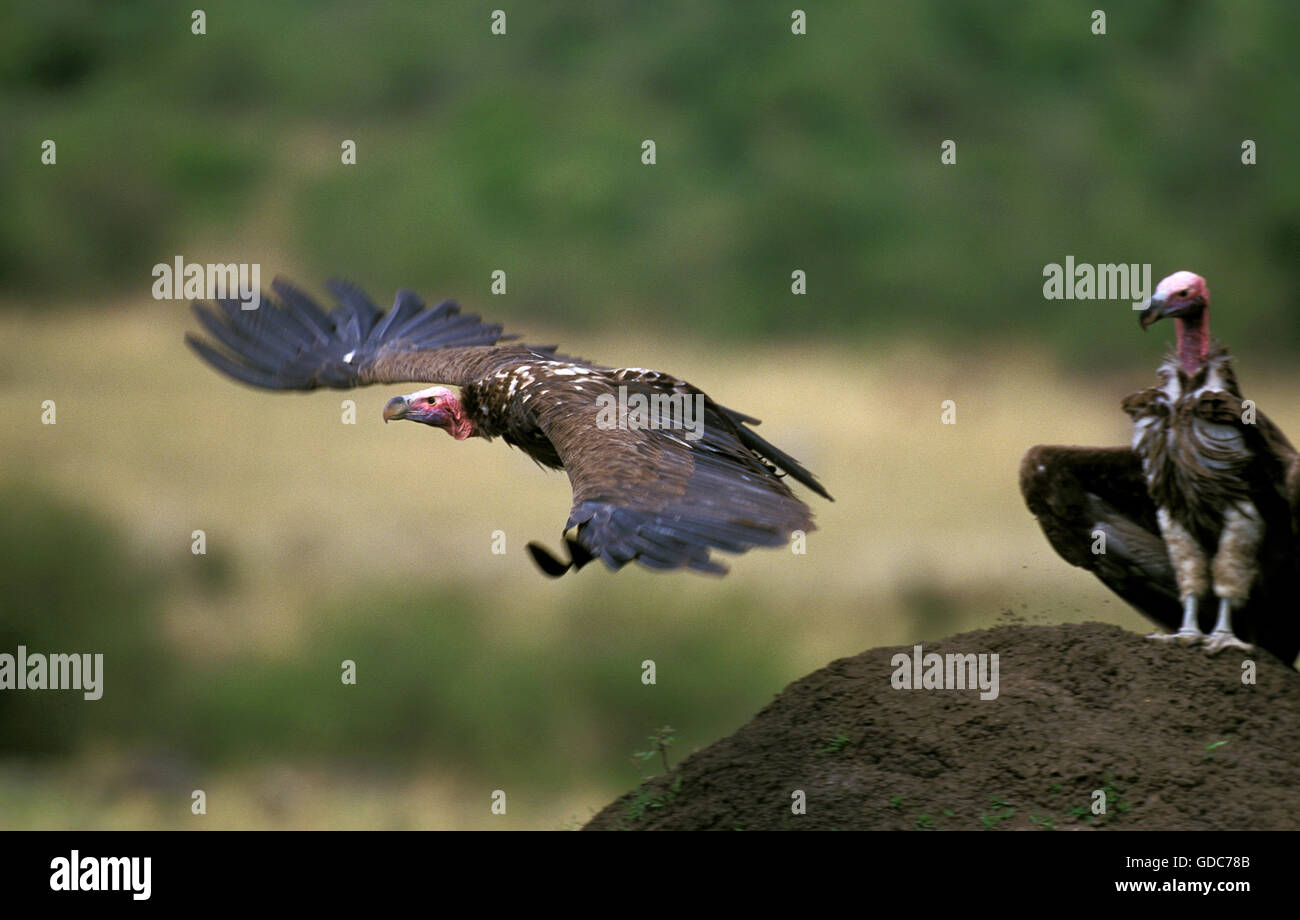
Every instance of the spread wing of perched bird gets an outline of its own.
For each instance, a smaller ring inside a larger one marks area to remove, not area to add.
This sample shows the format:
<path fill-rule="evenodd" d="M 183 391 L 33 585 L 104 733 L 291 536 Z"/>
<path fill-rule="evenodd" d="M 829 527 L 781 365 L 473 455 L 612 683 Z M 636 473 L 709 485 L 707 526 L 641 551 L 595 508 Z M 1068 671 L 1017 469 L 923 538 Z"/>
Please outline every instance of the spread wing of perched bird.
<path fill-rule="evenodd" d="M 569 559 L 561 561 L 538 544 L 528 544 L 534 559 L 545 573 L 556 576 L 598 558 L 615 571 L 633 560 L 653 569 L 687 568 L 720 575 L 727 569 L 711 557 L 712 549 L 740 553 L 756 546 L 783 546 L 794 532 L 814 530 L 812 512 L 787 487 L 785 475 L 831 499 L 812 473 L 750 429 L 759 420 L 721 406 L 687 382 L 654 370 L 602 367 L 556 353 L 554 346 L 511 344 L 499 325 L 487 324 L 447 300 L 428 309 L 412 291 L 398 291 L 393 309 L 383 314 L 356 286 L 335 280 L 326 284 L 339 305 L 329 314 L 299 289 L 277 278 L 257 309 L 244 311 L 238 301 L 218 301 L 214 307 L 194 303 L 194 312 L 212 340 L 187 334 L 186 343 L 213 368 L 245 384 L 272 390 L 305 390 L 414 382 L 435 385 L 389 400 L 383 414 L 385 421 L 403 419 L 443 429 L 456 440 L 499 437 L 545 467 L 568 471 L 574 500 L 564 530 Z"/>
<path fill-rule="evenodd" d="M 1019 470 L 1022 493 L 1052 546 L 1071 564 L 1088 569 L 1138 610 L 1173 632 L 1151 635 L 1152 639 L 1202 645 L 1210 655 L 1228 648 L 1251 649 L 1235 632 L 1240 632 L 1291 665 L 1300 649 L 1300 456 L 1277 426 L 1242 397 L 1227 349 L 1209 340 L 1209 290 L 1202 277 L 1182 270 L 1162 280 L 1140 316 L 1142 329 L 1163 318 L 1174 318 L 1177 345 L 1158 370 L 1159 384 L 1126 397 L 1122 406 L 1134 422 L 1132 446 L 1110 448 L 1039 446 L 1029 449 Z M 1210 633 L 1203 633 L 1201 611 L 1218 607 Z"/>

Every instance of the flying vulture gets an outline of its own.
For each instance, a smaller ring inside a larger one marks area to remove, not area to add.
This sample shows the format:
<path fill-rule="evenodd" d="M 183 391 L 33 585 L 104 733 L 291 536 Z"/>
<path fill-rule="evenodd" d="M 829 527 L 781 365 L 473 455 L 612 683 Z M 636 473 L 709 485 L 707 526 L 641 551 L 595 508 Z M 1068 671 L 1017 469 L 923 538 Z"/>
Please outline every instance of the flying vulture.
<path fill-rule="evenodd" d="M 1035 446 L 1026 453 L 1020 469 L 1021 492 L 1052 545 L 1069 563 L 1087 569 L 1138 610 L 1172 632 L 1151 634 L 1150 639 L 1200 645 L 1211 655 L 1228 648 L 1252 649 L 1233 629 L 1291 665 L 1300 647 L 1300 457 L 1279 428 L 1242 397 L 1227 349 L 1211 341 L 1209 331 L 1210 294 L 1203 277 L 1182 270 L 1163 279 L 1139 316 L 1143 330 L 1162 318 L 1174 318 L 1177 344 L 1158 369 L 1159 384 L 1127 396 L 1122 405 L 1133 421 L 1132 447 Z M 1202 633 L 1203 613 L 1217 608 L 1210 633 Z"/>
<path fill-rule="evenodd" d="M 326 284 L 339 305 L 328 314 L 302 291 L 278 278 L 257 309 L 245 311 L 237 300 L 218 300 L 214 308 L 195 302 L 195 315 L 213 340 L 187 334 L 186 343 L 210 366 L 244 384 L 271 390 L 305 390 L 414 382 L 433 385 L 390 400 L 383 410 L 384 421 L 402 419 L 442 429 L 458 441 L 473 437 L 500 438 L 546 467 L 568 472 L 574 499 L 564 533 L 569 559 L 562 561 L 535 543 L 528 548 L 541 570 L 555 577 L 598 558 L 615 571 L 633 560 L 652 569 L 687 568 L 720 575 L 727 569 L 709 555 L 715 549 L 739 554 L 755 546 L 783 546 L 794 532 L 814 530 L 811 510 L 791 493 L 785 474 L 827 499 L 831 497 L 809 470 L 752 431 L 758 419 L 718 405 L 691 384 L 664 373 L 638 368 L 608 368 L 556 353 L 555 347 L 500 343 L 516 339 L 446 300 L 429 309 L 411 290 L 398 291 L 393 309 L 384 314 L 353 284 L 336 280 Z"/>

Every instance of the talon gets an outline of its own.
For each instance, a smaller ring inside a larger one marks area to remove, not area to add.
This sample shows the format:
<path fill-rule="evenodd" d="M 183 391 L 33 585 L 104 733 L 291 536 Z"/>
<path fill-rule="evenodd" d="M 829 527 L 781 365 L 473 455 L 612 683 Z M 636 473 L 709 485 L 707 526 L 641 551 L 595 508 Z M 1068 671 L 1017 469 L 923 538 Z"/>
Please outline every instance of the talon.
<path fill-rule="evenodd" d="M 1206 638 L 1205 649 L 1207 654 L 1213 656 L 1228 648 L 1235 648 L 1249 654 L 1255 650 L 1252 645 L 1241 640 L 1229 631 L 1216 631 Z"/>

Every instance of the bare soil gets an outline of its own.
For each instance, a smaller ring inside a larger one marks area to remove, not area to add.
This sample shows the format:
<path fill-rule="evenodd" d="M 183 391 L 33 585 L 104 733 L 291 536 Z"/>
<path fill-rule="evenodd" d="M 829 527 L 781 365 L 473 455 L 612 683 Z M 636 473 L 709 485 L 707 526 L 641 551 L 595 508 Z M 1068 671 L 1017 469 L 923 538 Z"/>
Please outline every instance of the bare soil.
<path fill-rule="evenodd" d="M 880 648 L 844 658 L 790 685 L 745 726 L 604 808 L 584 829 L 1239 829 L 1295 829 L 1300 826 L 1300 674 L 1267 654 L 1208 657 L 1198 649 L 1158 644 L 1112 625 L 1089 623 L 1051 626 L 1013 625 L 961 634 L 924 646 L 924 653 L 998 653 L 1000 687 L 997 699 L 982 700 L 978 690 L 904 690 L 891 686 L 894 654 L 912 655 L 912 647 Z M 798 791 L 806 796 L 806 814 L 792 813 Z M 1106 814 L 1093 814 L 1098 789 L 1104 793 Z M 1254 683 L 1242 681 L 1253 661 Z"/>

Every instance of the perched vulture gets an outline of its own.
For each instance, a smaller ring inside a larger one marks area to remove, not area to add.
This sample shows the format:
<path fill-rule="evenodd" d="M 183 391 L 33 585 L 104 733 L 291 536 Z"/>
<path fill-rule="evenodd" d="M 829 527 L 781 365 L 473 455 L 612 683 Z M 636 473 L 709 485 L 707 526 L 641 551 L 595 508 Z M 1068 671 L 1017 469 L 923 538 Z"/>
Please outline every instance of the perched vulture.
<path fill-rule="evenodd" d="M 809 470 L 750 430 L 759 420 L 718 405 L 689 383 L 664 373 L 636 368 L 607 368 L 555 353 L 555 347 L 497 343 L 514 339 L 447 300 L 429 309 L 409 290 L 398 291 L 393 309 L 383 314 L 360 289 L 343 281 L 326 284 L 339 305 L 328 314 L 300 290 L 277 278 L 256 310 L 244 310 L 238 301 L 218 301 L 215 309 L 195 302 L 195 314 L 215 342 L 187 334 L 187 345 L 216 370 L 248 385 L 273 390 L 303 390 L 412 382 L 435 385 L 389 400 L 382 413 L 385 420 L 403 419 L 443 429 L 456 440 L 499 437 L 545 467 L 568 471 L 574 500 L 564 531 L 569 559 L 563 562 L 535 543 L 528 547 L 545 573 L 556 577 L 598 558 L 615 571 L 633 560 L 652 569 L 686 568 L 722 575 L 727 569 L 709 556 L 712 549 L 741 553 L 755 546 L 782 546 L 794 532 L 814 530 L 811 511 L 782 481 L 786 474 L 829 500 L 830 496 Z"/>
<path fill-rule="evenodd" d="M 1023 496 L 1053 546 L 1068 562 L 1089 570 L 1134 607 L 1172 632 L 1152 634 L 1151 639 L 1201 645 L 1211 655 L 1230 647 L 1251 650 L 1234 629 L 1291 665 L 1300 649 L 1300 459 L 1282 431 L 1242 397 L 1227 349 L 1209 340 L 1210 295 L 1203 277 L 1182 270 L 1162 280 L 1139 318 L 1143 330 L 1162 318 L 1174 318 L 1177 344 L 1158 370 L 1159 384 L 1128 396 L 1122 406 L 1134 422 L 1131 448 L 1036 446 L 1022 460 L 1020 479 Z M 1202 612 L 1218 606 L 1210 633 L 1202 633 Z"/>

